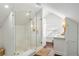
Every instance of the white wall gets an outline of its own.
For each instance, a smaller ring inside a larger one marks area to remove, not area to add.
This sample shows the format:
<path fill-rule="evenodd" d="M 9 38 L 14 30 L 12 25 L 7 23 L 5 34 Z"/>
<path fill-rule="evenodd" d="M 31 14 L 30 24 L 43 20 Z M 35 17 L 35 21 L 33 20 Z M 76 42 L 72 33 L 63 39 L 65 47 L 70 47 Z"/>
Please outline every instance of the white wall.
<path fill-rule="evenodd" d="M 78 57 L 79 55 L 79 23 L 78 25 Z"/>
<path fill-rule="evenodd" d="M 3 48 L 3 40 L 2 33 L 2 29 L 0 27 L 0 48 Z"/>
<path fill-rule="evenodd" d="M 25 51 L 29 49 L 37 47 L 36 46 L 36 32 L 33 32 L 31 28 L 31 22 L 30 20 L 27 24 L 26 22 L 26 25 L 16 25 L 16 51 L 24 52 Z"/>
<path fill-rule="evenodd" d="M 31 47 L 31 42 L 34 42 L 30 40 L 32 39 L 30 38 L 35 39 L 31 37 L 31 25 L 29 21 L 25 26 L 26 27 L 25 31 L 26 29 L 25 34 L 26 32 L 26 49 L 30 49 Z"/>
<path fill-rule="evenodd" d="M 78 52 L 78 45 L 77 47 L 78 41 L 78 34 L 77 36 L 78 33 L 77 24 L 78 23 L 73 20 L 69 18 L 67 18 L 66 17 L 67 27 L 65 35 L 66 43 L 66 47 L 67 51 L 66 51 L 68 56 L 77 56 Z"/>
<path fill-rule="evenodd" d="M 16 51 L 25 51 L 26 49 L 26 34 L 25 29 L 25 25 L 16 25 Z"/>
<path fill-rule="evenodd" d="M 32 42 L 37 42 L 33 40 L 35 38 L 33 37 L 31 37 L 31 29 L 30 22 L 29 22 L 25 25 L 20 24 L 22 25 L 16 25 L 16 51 L 14 52 L 18 53 L 22 53 L 28 50 L 29 48 L 30 50 L 33 46 Z M 32 38 L 32 40 L 30 39 Z"/>
<path fill-rule="evenodd" d="M 9 16 L 8 16 L 6 20 L 5 18 L 5 21 L 2 27 L 2 31 L 3 39 L 3 47 L 5 50 L 5 55 L 13 55 L 15 48 L 14 44 L 15 45 L 14 41 L 15 43 L 14 34 L 14 28 L 15 30 L 14 25 L 14 17 L 12 11 Z"/>

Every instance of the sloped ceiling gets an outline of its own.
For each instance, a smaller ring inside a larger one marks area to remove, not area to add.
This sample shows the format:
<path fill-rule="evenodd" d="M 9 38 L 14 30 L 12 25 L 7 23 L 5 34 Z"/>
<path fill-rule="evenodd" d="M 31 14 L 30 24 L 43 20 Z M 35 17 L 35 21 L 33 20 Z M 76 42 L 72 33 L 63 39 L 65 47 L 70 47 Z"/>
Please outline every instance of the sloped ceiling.
<path fill-rule="evenodd" d="M 29 21 L 28 17 L 25 16 L 26 12 L 31 11 L 31 16 L 32 18 L 39 9 L 40 11 L 40 8 L 35 6 L 37 4 L 31 3 L 7 3 L 8 6 L 9 4 L 9 8 L 8 9 L 4 8 L 4 5 L 7 5 L 4 3 L 0 3 L 0 27 L 2 25 L 8 16 L 10 12 L 10 11 L 14 11 L 16 15 L 16 24 L 21 25 L 25 24 L 25 19 L 27 23 L 28 19 Z"/>
<path fill-rule="evenodd" d="M 4 6 L 5 5 L 7 4 L 1 3 L 0 4 L 0 27 L 2 25 L 4 21 L 7 17 L 9 14 L 11 10 L 12 6 L 11 5 L 9 9 L 5 9 Z M 10 5 L 10 4 L 9 3 L 9 5 Z"/>
<path fill-rule="evenodd" d="M 67 17 L 71 18 L 76 21 L 79 22 L 79 3 L 49 3 L 47 4 L 43 4 L 51 8 L 52 8 L 52 11 L 53 9 Z"/>
<path fill-rule="evenodd" d="M 23 4 L 22 3 L 19 3 L 19 4 L 18 3 L 13 3 L 13 4 L 12 3 L 10 4 L 8 3 L 9 6 L 11 7 L 9 9 L 6 9 L 4 7 L 5 4 L 4 3 L 0 3 L 0 27 L 2 23 L 5 21 L 11 10 L 18 11 L 18 12 L 21 11 L 21 13 L 19 13 L 20 16 L 22 15 L 20 15 L 22 13 L 23 14 L 22 12 L 28 11 L 28 10 L 31 10 L 33 15 L 34 15 L 35 12 L 37 12 L 41 8 L 35 7 L 34 3 L 23 3 Z M 69 17 L 69 18 L 75 18 L 76 21 L 79 22 L 78 18 L 79 19 L 79 3 L 47 3 L 43 5 L 50 7 L 52 10 L 54 9 L 55 10 L 58 12 L 66 16 L 66 17 Z M 23 24 L 24 22 L 21 22 L 23 20 L 19 21 L 21 23 Z M 21 19 L 22 17 L 18 18 Z M 18 22 L 18 21 L 17 22 Z M 18 24 L 19 24 L 19 23 Z"/>

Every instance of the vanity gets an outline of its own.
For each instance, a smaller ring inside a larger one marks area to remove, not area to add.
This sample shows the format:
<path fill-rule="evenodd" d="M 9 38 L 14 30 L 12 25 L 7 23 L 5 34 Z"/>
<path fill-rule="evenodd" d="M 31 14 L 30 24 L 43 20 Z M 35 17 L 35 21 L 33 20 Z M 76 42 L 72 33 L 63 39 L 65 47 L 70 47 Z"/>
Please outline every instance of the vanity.
<path fill-rule="evenodd" d="M 61 56 L 66 55 L 65 51 L 66 53 L 66 48 L 65 50 L 66 46 L 66 42 L 64 36 L 60 36 L 62 35 L 58 36 L 55 36 L 54 39 L 54 44 L 55 54 L 61 55 L 63 55 Z"/>

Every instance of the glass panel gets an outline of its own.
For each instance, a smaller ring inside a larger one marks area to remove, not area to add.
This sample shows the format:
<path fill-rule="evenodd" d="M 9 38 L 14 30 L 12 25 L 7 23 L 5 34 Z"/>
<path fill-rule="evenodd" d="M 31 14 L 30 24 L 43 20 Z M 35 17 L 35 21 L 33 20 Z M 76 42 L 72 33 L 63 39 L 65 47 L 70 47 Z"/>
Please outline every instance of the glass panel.
<path fill-rule="evenodd" d="M 36 17 L 37 21 L 36 19 L 37 27 L 37 33 L 36 31 L 37 37 L 36 36 L 37 40 L 37 47 L 41 46 L 42 42 L 42 9 L 38 11 L 40 12 L 37 13 L 37 19 Z"/>
<path fill-rule="evenodd" d="M 42 29 L 41 26 L 42 28 L 42 9 L 36 7 L 35 4 L 29 4 L 31 3 L 27 4 L 15 4 L 15 23 L 16 21 L 15 30 L 16 34 L 15 35 L 16 39 L 15 37 L 16 41 L 16 48 L 15 55 L 18 55 L 23 53 L 30 49 L 35 49 L 40 46 L 41 46 L 42 34 L 41 36 L 42 32 L 41 33 Z M 25 6 L 25 9 L 22 9 L 22 6 L 24 8 Z M 22 5 L 21 6 L 21 7 L 18 6 Z"/>

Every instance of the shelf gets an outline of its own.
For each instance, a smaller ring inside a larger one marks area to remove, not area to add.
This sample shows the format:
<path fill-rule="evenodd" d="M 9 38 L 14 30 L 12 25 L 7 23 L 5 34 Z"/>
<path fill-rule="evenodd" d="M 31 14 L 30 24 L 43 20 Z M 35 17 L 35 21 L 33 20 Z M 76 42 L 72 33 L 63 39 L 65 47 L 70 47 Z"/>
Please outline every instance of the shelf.
<path fill-rule="evenodd" d="M 64 35 L 57 35 L 53 37 L 56 39 L 65 39 Z"/>

